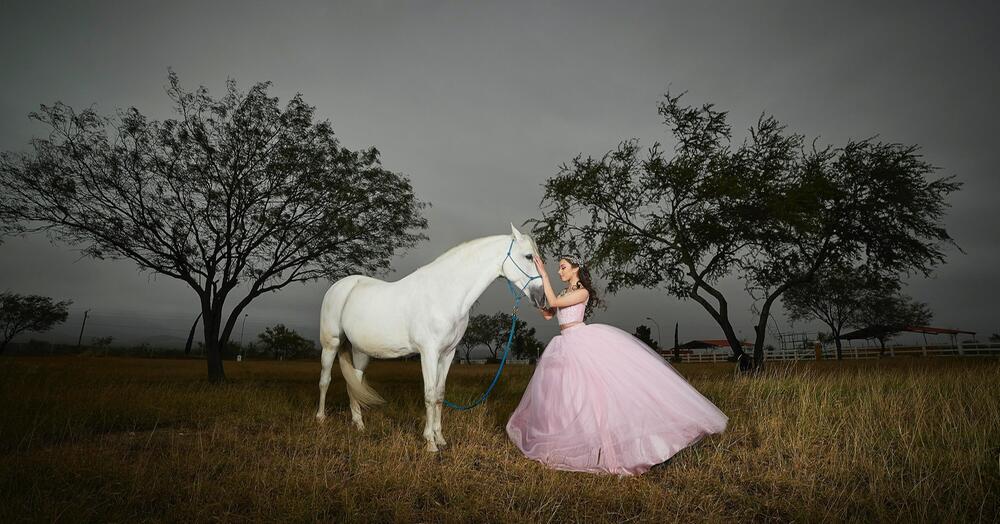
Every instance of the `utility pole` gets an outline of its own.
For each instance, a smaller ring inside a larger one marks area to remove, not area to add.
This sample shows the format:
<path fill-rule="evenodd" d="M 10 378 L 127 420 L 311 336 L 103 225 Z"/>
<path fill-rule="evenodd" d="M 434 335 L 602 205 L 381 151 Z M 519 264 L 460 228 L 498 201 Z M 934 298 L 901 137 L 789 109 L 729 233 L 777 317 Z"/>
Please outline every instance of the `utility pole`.
<path fill-rule="evenodd" d="M 86 310 L 81 328 L 78 339 L 77 347 L 78 349 L 81 345 L 82 341 L 82 337 L 84 333 L 84 330 L 88 316 L 89 312 L 89 308 L 88 310 Z"/>

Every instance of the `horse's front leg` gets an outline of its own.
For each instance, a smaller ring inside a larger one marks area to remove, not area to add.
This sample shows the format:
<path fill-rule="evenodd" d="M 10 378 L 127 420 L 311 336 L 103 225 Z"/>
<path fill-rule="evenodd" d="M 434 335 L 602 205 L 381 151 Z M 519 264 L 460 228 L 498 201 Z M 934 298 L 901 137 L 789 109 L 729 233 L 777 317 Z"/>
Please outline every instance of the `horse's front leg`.
<path fill-rule="evenodd" d="M 447 443 L 443 436 L 442 425 L 442 419 L 443 403 L 445 396 L 445 387 L 447 376 L 455 355 L 455 346 L 443 353 L 438 361 L 438 372 L 436 393 L 437 399 L 435 407 L 434 434 L 435 443 L 439 446 L 446 446 Z"/>
<path fill-rule="evenodd" d="M 437 452 L 438 448 L 435 439 L 434 426 L 437 410 L 437 406 L 441 401 L 437 394 L 438 386 L 438 381 L 439 359 L 440 351 L 436 349 L 421 351 L 421 365 L 424 384 L 425 403 L 426 413 L 426 421 L 423 436 L 427 442 L 426 446 L 426 450 L 430 452 Z"/>

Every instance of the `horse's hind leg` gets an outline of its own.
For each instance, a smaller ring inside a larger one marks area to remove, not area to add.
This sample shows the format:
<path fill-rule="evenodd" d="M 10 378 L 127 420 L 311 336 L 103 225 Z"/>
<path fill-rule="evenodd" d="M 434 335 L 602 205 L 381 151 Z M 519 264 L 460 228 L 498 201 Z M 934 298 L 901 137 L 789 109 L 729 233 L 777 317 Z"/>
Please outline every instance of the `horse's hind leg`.
<path fill-rule="evenodd" d="M 323 345 L 321 359 L 321 374 L 319 382 L 320 399 L 316 417 L 319 422 L 324 422 L 326 418 L 325 408 L 325 404 L 327 392 L 331 379 L 331 373 L 333 364 L 336 358 L 337 352 L 339 348 L 339 338 L 334 337 L 330 337 L 323 341 Z"/>
<path fill-rule="evenodd" d="M 362 380 L 364 372 L 370 360 L 368 355 L 359 351 L 352 351 L 352 360 L 358 380 Z M 350 405 L 352 421 L 359 430 L 363 431 L 365 428 L 362 417 L 361 406 L 358 401 L 349 395 L 350 399 Z"/>

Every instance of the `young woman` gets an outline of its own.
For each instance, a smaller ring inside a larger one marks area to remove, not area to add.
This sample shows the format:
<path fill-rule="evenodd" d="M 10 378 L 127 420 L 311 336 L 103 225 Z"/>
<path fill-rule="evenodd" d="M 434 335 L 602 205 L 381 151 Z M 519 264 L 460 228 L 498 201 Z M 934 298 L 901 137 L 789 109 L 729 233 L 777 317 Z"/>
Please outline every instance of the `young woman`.
<path fill-rule="evenodd" d="M 696 390 L 662 358 L 650 348 L 628 333 L 609 325 L 584 323 L 597 299 L 587 268 L 576 256 L 560 256 L 558 275 L 568 286 L 559 296 L 553 290 L 542 261 L 536 257 L 535 262 L 542 278 L 549 309 L 541 311 L 545 319 L 558 318 L 561 331 L 547 346 L 520 402 L 506 425 L 508 435 L 526 456 L 555 469 L 624 475 L 638 475 L 707 435 L 723 432 L 729 419 L 715 405 Z"/>

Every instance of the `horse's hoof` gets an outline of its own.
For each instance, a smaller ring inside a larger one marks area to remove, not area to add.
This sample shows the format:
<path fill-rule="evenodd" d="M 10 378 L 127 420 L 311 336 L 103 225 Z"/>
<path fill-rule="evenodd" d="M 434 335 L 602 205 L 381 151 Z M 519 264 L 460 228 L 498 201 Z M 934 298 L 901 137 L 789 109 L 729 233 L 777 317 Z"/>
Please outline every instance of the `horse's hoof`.
<path fill-rule="evenodd" d="M 324 424 L 326 420 L 326 415 L 322 414 L 316 414 L 316 419 L 319 424 Z"/>
<path fill-rule="evenodd" d="M 446 447 L 448 444 L 444 438 L 442 437 L 436 436 L 435 438 L 435 442 L 438 446 L 442 447 Z"/>
<path fill-rule="evenodd" d="M 365 426 L 363 422 L 354 422 L 354 425 L 358 432 L 364 432 L 365 430 Z"/>
<path fill-rule="evenodd" d="M 428 441 L 425 449 L 429 452 L 435 453 L 439 451 L 438 447 L 436 445 L 433 441 Z"/>

